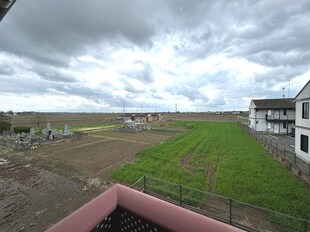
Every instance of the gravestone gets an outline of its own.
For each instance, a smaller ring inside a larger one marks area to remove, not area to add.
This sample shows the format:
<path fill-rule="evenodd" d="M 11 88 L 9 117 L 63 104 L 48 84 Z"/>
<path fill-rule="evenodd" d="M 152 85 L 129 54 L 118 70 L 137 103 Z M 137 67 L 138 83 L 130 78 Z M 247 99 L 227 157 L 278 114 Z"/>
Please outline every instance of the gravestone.
<path fill-rule="evenodd" d="M 35 131 L 32 127 L 30 130 L 30 136 L 29 137 L 30 143 L 34 142 L 36 140 Z"/>
<path fill-rule="evenodd" d="M 47 130 L 50 131 L 51 131 L 51 130 L 52 126 L 51 128 L 51 123 L 47 123 Z"/>
<path fill-rule="evenodd" d="M 73 134 L 69 129 L 68 124 L 65 124 L 63 135 L 65 136 L 69 136 Z"/>
<path fill-rule="evenodd" d="M 30 130 L 30 139 L 35 138 L 35 131 L 32 127 Z"/>
<path fill-rule="evenodd" d="M 68 124 L 65 124 L 64 127 L 64 134 L 63 132 L 64 135 L 68 133 Z"/>

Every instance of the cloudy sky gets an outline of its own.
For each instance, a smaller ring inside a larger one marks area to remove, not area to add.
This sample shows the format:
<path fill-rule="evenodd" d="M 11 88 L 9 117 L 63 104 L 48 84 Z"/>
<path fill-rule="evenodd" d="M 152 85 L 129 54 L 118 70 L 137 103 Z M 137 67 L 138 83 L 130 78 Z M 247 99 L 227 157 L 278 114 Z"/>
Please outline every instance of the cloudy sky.
<path fill-rule="evenodd" d="M 179 111 L 245 110 L 251 98 L 281 98 L 284 90 L 285 96 L 294 97 L 310 78 L 310 0 L 293 1 L 289 0 L 233 0 L 92 0 L 87 1 L 77 0 L 42 0 L 38 1 L 26 0 L 18 0 L 0 24 L 0 110 L 27 111 L 100 112 L 122 112 L 124 103 L 128 112 L 163 111 L 174 111 L 176 103 Z"/>

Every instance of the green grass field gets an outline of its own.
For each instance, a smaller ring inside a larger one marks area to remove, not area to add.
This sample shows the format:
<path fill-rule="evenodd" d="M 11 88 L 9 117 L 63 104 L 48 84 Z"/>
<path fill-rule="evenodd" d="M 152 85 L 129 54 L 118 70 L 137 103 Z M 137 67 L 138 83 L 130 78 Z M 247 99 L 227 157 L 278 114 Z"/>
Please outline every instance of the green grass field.
<path fill-rule="evenodd" d="M 203 190 L 207 190 L 239 200 L 278 211 L 298 217 L 310 219 L 310 191 L 307 187 L 280 164 L 270 155 L 251 137 L 242 130 L 237 124 L 231 123 L 207 122 L 177 122 L 175 126 L 192 128 L 186 132 L 161 144 L 147 149 L 137 154 L 138 160 L 136 163 L 125 165 L 118 169 L 111 172 L 110 175 L 120 182 L 131 184 L 144 175 L 157 178 Z"/>

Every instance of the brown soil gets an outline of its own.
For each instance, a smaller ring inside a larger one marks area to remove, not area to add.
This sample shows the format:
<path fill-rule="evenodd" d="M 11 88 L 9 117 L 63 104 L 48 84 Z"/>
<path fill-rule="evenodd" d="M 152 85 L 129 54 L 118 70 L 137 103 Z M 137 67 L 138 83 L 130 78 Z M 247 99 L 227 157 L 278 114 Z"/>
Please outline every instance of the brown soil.
<path fill-rule="evenodd" d="M 208 166 L 208 174 L 207 181 L 208 191 L 211 192 L 212 192 L 214 183 L 215 183 L 216 175 L 216 169 L 214 167 L 210 166 Z"/>
<path fill-rule="evenodd" d="M 87 188 L 81 183 L 71 179 L 34 166 L 22 160 L 14 158 L 10 158 L 6 164 L 0 165 L 0 231 L 43 231 L 63 218 L 99 194 L 102 190 L 90 186 Z M 0 153 L 3 157 L 7 151 L 1 149 Z"/>
<path fill-rule="evenodd" d="M 0 231 L 43 231 L 69 214 L 74 211 L 112 185 L 113 180 L 107 175 L 108 171 L 124 164 L 135 160 L 135 154 L 144 149 L 155 144 L 160 143 L 176 134 L 153 132 L 129 133 L 101 130 L 103 131 L 90 132 L 89 137 L 61 140 L 53 143 L 41 145 L 36 149 L 19 152 L 0 147 L 0 158 L 5 158 L 10 162 L 0 164 Z"/>
<path fill-rule="evenodd" d="M 46 123 L 48 122 L 52 123 L 52 127 L 63 127 L 66 122 L 70 126 L 76 126 L 85 125 L 87 121 L 87 125 L 113 122 L 117 122 L 122 116 L 122 114 L 106 114 L 100 113 L 96 114 L 74 113 L 68 113 L 64 114 L 44 114 L 44 118 Z M 226 114 L 220 115 L 204 113 L 163 113 L 163 120 L 166 121 L 174 120 L 197 121 L 236 121 L 237 117 L 240 121 L 240 117 L 243 117 L 243 115 L 232 115 Z M 18 126 L 25 126 L 36 127 L 36 123 L 35 116 L 27 115 L 25 116 L 12 116 L 11 120 L 13 127 Z"/>

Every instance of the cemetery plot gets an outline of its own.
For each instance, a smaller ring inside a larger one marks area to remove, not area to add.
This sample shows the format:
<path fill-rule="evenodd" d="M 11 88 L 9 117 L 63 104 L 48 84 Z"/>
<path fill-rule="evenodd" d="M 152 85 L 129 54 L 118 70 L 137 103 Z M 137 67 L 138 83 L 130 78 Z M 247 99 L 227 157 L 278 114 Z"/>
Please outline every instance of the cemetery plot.
<path fill-rule="evenodd" d="M 51 123 L 47 123 L 47 127 L 42 129 L 36 128 L 37 129 L 31 128 L 23 128 L 24 131 L 20 132 L 8 132 L 4 131 L 0 136 L 0 145 L 20 150 L 35 146 L 35 147 L 39 144 L 48 142 L 52 142 L 64 138 L 69 138 L 75 136 L 77 136 L 69 129 L 68 124 L 64 124 L 64 130 L 52 129 Z"/>

